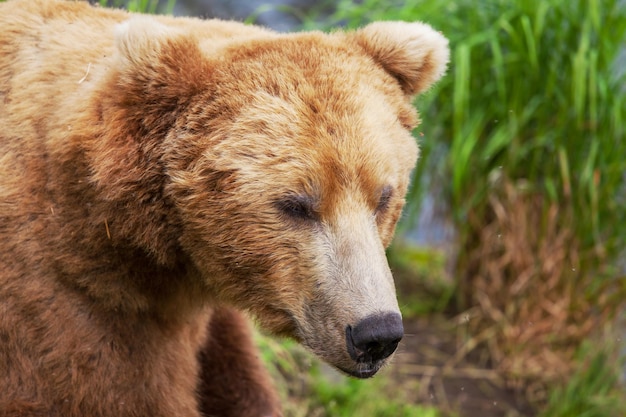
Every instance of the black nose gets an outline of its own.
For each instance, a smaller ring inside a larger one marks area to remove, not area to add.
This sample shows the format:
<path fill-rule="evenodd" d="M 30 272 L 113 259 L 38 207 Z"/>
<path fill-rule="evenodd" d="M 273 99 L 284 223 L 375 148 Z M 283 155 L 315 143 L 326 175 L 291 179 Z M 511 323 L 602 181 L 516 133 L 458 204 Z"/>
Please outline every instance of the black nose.
<path fill-rule="evenodd" d="M 403 336 L 403 326 L 401 316 L 396 313 L 387 313 L 370 316 L 362 320 L 355 326 L 347 326 L 346 331 L 346 339 L 348 352 L 353 360 L 360 363 L 370 363 L 379 361 L 388 357 L 394 352 Z"/>

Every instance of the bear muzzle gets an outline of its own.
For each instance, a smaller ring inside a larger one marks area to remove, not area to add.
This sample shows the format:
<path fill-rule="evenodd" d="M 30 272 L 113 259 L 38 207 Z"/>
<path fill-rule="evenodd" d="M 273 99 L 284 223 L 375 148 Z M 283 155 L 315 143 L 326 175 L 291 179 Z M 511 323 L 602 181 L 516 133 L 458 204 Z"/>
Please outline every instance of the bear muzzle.
<path fill-rule="evenodd" d="M 360 378 L 368 378 L 373 376 L 382 366 L 387 358 L 393 354 L 404 334 L 402 319 L 399 313 L 383 313 L 366 317 L 353 326 L 348 325 L 346 328 L 346 344 L 349 355 L 356 364 L 355 370 L 343 370 L 353 376 Z"/>

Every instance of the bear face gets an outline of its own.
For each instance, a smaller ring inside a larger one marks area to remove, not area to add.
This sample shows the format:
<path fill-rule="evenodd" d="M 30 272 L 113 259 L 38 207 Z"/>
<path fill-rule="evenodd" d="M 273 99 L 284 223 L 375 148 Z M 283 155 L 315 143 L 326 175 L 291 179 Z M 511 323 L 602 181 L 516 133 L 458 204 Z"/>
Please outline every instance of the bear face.
<path fill-rule="evenodd" d="M 340 370 L 357 377 L 373 376 L 393 351 L 402 335 L 402 326 L 392 277 L 384 254 L 403 206 L 410 174 L 419 153 L 410 131 L 418 121 L 410 100 L 431 85 L 443 73 L 447 60 L 447 41 L 423 23 L 376 23 L 354 33 L 280 35 L 268 33 L 262 38 L 206 42 L 180 29 L 169 28 L 147 19 L 135 18 L 117 28 L 117 70 L 110 75 L 109 106 L 122 115 L 115 119 L 132 136 L 159 138 L 151 152 L 160 165 L 162 197 L 175 211 L 167 220 L 176 230 L 176 245 L 188 256 L 206 297 L 252 312 L 262 326 L 271 333 L 293 337 Z M 111 167 L 97 161 L 94 177 L 110 178 Z"/>

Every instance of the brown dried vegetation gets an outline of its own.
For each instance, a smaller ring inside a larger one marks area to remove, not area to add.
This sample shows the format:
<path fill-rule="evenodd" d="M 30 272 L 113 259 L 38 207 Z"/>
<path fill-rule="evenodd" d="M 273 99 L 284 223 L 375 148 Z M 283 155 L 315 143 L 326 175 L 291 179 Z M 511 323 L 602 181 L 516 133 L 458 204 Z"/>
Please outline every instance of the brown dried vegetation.
<path fill-rule="evenodd" d="M 461 358 L 478 346 L 485 346 L 490 354 L 491 365 L 502 373 L 510 387 L 525 390 L 526 397 L 534 403 L 541 403 L 546 400 L 546 387 L 555 382 L 563 382 L 572 371 L 574 354 L 581 341 L 590 336 L 597 325 L 606 321 L 613 311 L 605 296 L 609 288 L 593 289 L 594 271 L 580 266 L 590 264 L 581 260 L 580 245 L 569 226 L 573 220 L 570 211 L 551 202 L 544 196 L 526 189 L 523 183 L 502 180 L 490 197 L 483 213 L 475 212 L 469 219 L 469 228 L 472 238 L 465 241 L 474 243 L 465 248 L 465 259 L 459 264 L 467 267 L 462 273 L 460 293 L 465 306 L 472 306 L 462 316 L 466 318 L 469 337 L 462 340 L 456 357 Z M 596 253 L 588 256 L 600 256 Z"/>

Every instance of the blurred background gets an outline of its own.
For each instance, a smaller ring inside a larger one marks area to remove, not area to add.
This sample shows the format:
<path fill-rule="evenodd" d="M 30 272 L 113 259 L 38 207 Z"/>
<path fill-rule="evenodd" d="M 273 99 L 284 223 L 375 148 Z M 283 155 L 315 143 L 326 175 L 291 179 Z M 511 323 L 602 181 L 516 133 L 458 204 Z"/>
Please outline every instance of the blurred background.
<path fill-rule="evenodd" d="M 375 416 L 404 417 L 467 416 L 613 417 L 626 415 L 626 366 L 626 319 L 624 310 L 626 291 L 626 0 L 393 0 L 329 1 L 293 0 L 200 0 L 105 2 L 100 5 L 158 13 L 233 19 L 267 26 L 279 31 L 355 28 L 376 20 L 425 21 L 444 33 L 451 41 L 452 55 L 448 74 L 436 87 L 416 102 L 424 123 L 413 132 L 422 150 L 405 213 L 388 256 L 396 279 L 407 334 L 392 365 L 367 382 L 348 379 L 329 369 L 290 341 L 279 341 L 259 335 L 258 342 L 284 399 L 286 416 Z"/>

